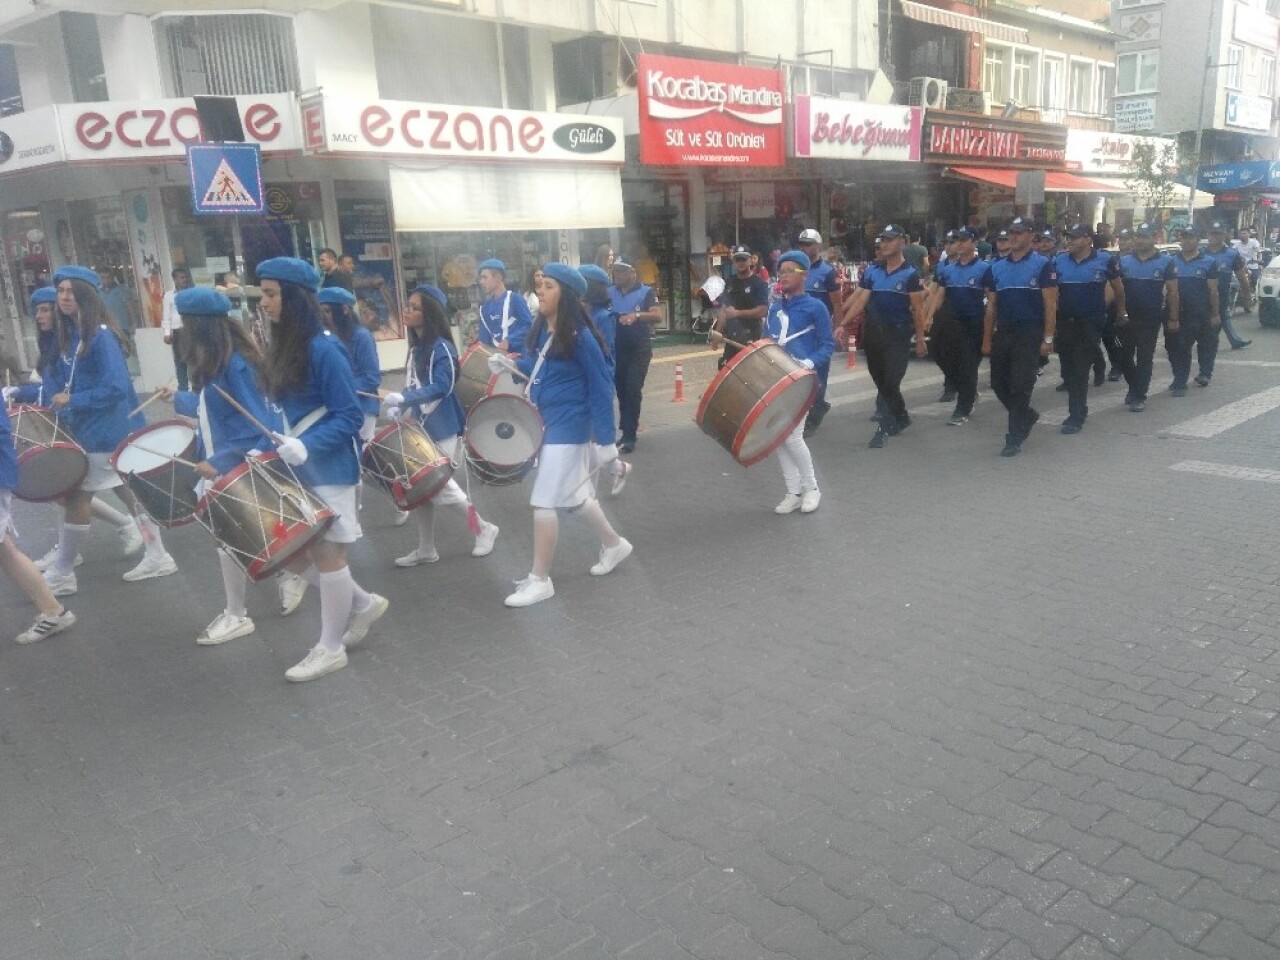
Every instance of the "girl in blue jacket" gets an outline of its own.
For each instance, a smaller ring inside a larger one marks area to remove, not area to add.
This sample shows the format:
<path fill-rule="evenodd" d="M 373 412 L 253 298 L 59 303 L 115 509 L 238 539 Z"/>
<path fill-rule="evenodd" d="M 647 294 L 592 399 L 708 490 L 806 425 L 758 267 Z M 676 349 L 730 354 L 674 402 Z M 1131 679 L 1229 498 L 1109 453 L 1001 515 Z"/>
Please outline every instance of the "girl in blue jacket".
<path fill-rule="evenodd" d="M 459 363 L 445 311 L 447 300 L 443 292 L 433 285 L 425 284 L 416 288 L 409 296 L 404 314 L 410 353 L 404 393 L 389 393 L 382 401 L 392 419 L 399 418 L 402 408 L 408 407 L 442 454 L 459 463 L 459 445 L 465 422 L 464 412 L 454 393 Z M 482 519 L 456 480 L 450 479 L 444 488 L 431 499 L 413 511 L 417 521 L 419 538 L 418 546 L 408 554 L 395 560 L 397 566 L 405 568 L 438 561 L 439 556 L 434 539 L 434 504 L 453 505 L 462 510 L 475 537 L 472 557 L 482 557 L 491 553 L 499 531 L 498 526 Z"/>
<path fill-rule="evenodd" d="M 345 350 L 351 365 L 360 408 L 363 415 L 360 439 L 366 443 L 375 433 L 379 402 L 377 396 L 382 377 L 376 346 L 372 334 L 358 322 L 354 310 L 356 299 L 353 293 L 341 287 L 329 287 L 319 291 L 317 295 L 322 320 L 326 328 L 338 337 Z"/>
<path fill-rule="evenodd" d="M 124 574 L 124 580 L 133 581 L 175 574 L 177 567 L 165 550 L 158 527 L 141 509 L 134 496 L 110 464 L 110 455 L 129 433 L 146 425 L 144 416 L 132 412 L 140 405 L 126 364 L 127 338 L 119 330 L 98 294 L 100 281 L 96 272 L 80 266 L 64 266 L 53 275 L 56 296 L 54 330 L 57 341 L 57 356 L 42 370 L 44 401 L 63 417 L 90 459 L 89 471 L 79 488 L 66 495 L 56 557 L 43 574 L 56 596 L 71 595 L 78 589 L 73 566 L 90 529 L 93 499 L 98 492 L 113 488 L 131 511 L 147 550 L 140 564 Z"/>
<path fill-rule="evenodd" d="M 596 576 L 608 574 L 632 552 L 632 544 L 615 532 L 595 497 L 589 470 L 593 436 L 611 441 L 597 448 L 600 466 L 607 467 L 618 459 L 613 408 L 613 386 L 601 341 L 582 305 L 587 283 L 578 271 L 562 263 L 547 263 L 537 291 L 539 311 L 516 366 L 528 381 L 527 394 L 543 416 L 545 435 L 530 501 L 534 514 L 534 558 L 531 572 L 504 601 L 508 607 L 528 606 L 555 596 L 550 571 L 558 539 L 558 511 L 578 511 L 602 540 L 599 560 L 589 571 Z"/>
<path fill-rule="evenodd" d="M 288 680 L 298 682 L 319 678 L 348 664 L 346 649 L 361 642 L 374 622 L 385 613 L 389 601 L 358 586 L 347 566 L 347 546 L 362 535 L 357 513 L 356 484 L 360 475 L 355 443 L 363 421 L 350 364 L 338 339 L 322 328 L 316 296 L 320 275 L 310 263 L 294 258 L 277 257 L 260 263 L 256 270 L 262 296 L 260 306 L 272 324 L 273 334 L 263 370 L 264 386 L 283 416 L 284 435 L 278 437 L 277 452 L 338 516 L 324 537 L 299 556 L 289 567 L 320 591 L 321 631 L 319 640 L 303 660 L 285 673 Z"/>

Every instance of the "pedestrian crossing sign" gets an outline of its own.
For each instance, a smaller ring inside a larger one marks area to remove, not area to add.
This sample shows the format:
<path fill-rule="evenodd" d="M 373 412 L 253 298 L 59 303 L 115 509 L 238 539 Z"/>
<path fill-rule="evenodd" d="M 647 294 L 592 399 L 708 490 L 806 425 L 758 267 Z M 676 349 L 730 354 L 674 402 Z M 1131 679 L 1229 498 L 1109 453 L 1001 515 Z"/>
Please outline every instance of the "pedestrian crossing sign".
<path fill-rule="evenodd" d="M 194 212 L 198 214 L 224 214 L 261 213 L 264 209 L 264 193 L 262 185 L 260 147 L 256 144 L 220 143 L 216 144 L 193 144 L 187 146 L 187 160 L 190 177 Z"/>

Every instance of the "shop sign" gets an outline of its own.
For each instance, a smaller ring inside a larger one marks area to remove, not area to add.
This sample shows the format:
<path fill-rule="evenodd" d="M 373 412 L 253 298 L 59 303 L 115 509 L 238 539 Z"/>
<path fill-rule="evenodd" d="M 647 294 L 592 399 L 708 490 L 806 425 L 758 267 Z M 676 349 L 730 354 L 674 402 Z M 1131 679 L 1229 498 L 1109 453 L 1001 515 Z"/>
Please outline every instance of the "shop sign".
<path fill-rule="evenodd" d="M 743 182 L 740 188 L 741 200 L 741 215 L 743 219 L 772 219 L 776 213 L 775 185 L 771 182 Z"/>
<path fill-rule="evenodd" d="M 920 107 L 874 104 L 861 102 L 797 95 L 793 99 L 793 155 L 799 157 L 888 161 L 918 161 L 920 157 L 920 137 L 923 112 Z"/>
<path fill-rule="evenodd" d="M 1133 99 L 1118 99 L 1114 101 L 1115 127 L 1119 132 L 1141 132 L 1155 129 L 1155 98 L 1135 98 Z"/>
<path fill-rule="evenodd" d="M 141 326 L 146 327 L 159 327 L 162 322 L 165 287 L 160 258 L 157 216 L 147 191 L 140 190 L 127 193 L 122 196 L 129 230 L 131 255 L 138 284 L 138 295 L 141 311 Z"/>
<path fill-rule="evenodd" d="M 1063 126 L 979 117 L 960 113 L 929 110 L 925 115 L 924 159 L 934 162 L 953 162 L 963 160 L 967 165 L 1000 167 L 1027 166 L 1050 169 L 1064 169 L 1066 162 L 1067 128 Z"/>
<path fill-rule="evenodd" d="M 386 100 L 364 102 L 326 97 L 308 101 L 303 104 L 303 125 L 308 151 L 350 154 L 372 154 L 483 160 L 521 160 L 618 165 L 624 161 L 624 137 L 622 121 L 618 118 Z"/>
<path fill-rule="evenodd" d="M 1215 193 L 1245 189 L 1262 190 L 1280 188 L 1280 161 L 1252 161 L 1254 162 L 1219 164 L 1202 167 L 1197 182 L 1198 189 Z"/>
<path fill-rule="evenodd" d="M 48 106 L 0 118 L 0 175 L 57 162 L 65 159 L 57 128 L 55 107 Z"/>
<path fill-rule="evenodd" d="M 1141 143 L 1151 143 L 1158 152 L 1176 145 L 1176 140 L 1160 137 L 1148 137 L 1072 129 L 1067 132 L 1067 160 L 1072 169 L 1085 174 L 1104 174 L 1121 175 L 1131 173 L 1135 146 Z"/>
<path fill-rule="evenodd" d="M 1271 129 L 1272 109 L 1272 102 L 1269 98 L 1232 92 L 1228 92 L 1226 100 L 1226 120 L 1226 125 L 1267 132 Z"/>
<path fill-rule="evenodd" d="M 783 114 L 783 80 L 781 71 L 679 58 L 642 54 L 637 58 L 641 163 L 647 165 L 781 167 L 785 161 Z"/>
<path fill-rule="evenodd" d="M 67 159 L 72 161 L 184 157 L 187 145 L 204 142 L 205 135 L 193 98 L 183 99 L 58 105 L 58 118 Z M 298 150 L 300 145 L 292 96 L 284 94 L 240 96 L 235 98 L 246 143 L 256 144 L 266 151 Z"/>

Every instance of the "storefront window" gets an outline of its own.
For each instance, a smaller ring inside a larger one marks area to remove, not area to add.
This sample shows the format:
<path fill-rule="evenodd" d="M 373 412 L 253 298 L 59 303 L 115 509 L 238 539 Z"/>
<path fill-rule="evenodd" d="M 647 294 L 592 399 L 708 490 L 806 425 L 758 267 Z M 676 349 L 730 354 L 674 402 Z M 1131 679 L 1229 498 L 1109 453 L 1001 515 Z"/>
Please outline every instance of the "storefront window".
<path fill-rule="evenodd" d="M 27 314 L 27 301 L 34 290 L 49 283 L 50 267 L 47 239 L 39 212 L 34 210 L 10 212 L 4 216 L 3 233 L 5 269 L 0 275 L 5 283 L 5 299 L 19 318 L 18 327 L 23 344 L 22 357 L 25 366 L 31 366 L 37 354 L 35 323 Z M 5 330 L 6 352 L 20 353 L 8 343 L 9 328 Z"/>
<path fill-rule="evenodd" d="M 339 255 L 351 258 L 353 286 L 361 319 L 376 339 L 396 339 L 404 336 L 395 273 L 390 204 L 385 183 L 353 181 L 335 183 L 340 235 Z"/>
<path fill-rule="evenodd" d="M 117 195 L 68 203 L 71 242 L 75 257 L 68 257 L 64 249 L 64 259 L 95 269 L 104 277 L 103 299 L 116 322 L 131 341 L 140 320 L 133 260 L 129 244 L 129 231 L 122 197 Z M 136 350 L 129 357 L 130 372 L 135 375 L 139 373 Z M 63 224 L 60 220 L 54 229 L 59 243 L 63 243 Z"/>

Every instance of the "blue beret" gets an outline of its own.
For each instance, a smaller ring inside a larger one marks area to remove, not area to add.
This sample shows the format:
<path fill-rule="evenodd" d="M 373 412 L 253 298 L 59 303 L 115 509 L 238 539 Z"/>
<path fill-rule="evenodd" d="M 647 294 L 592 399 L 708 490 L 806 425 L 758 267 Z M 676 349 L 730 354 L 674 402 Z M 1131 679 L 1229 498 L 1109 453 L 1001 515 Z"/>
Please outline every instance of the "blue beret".
<path fill-rule="evenodd" d="M 481 262 L 478 266 L 477 270 L 483 270 L 487 269 L 496 271 L 505 275 L 506 271 L 506 267 L 504 262 L 495 258 L 490 258 Z"/>
<path fill-rule="evenodd" d="M 228 297 L 218 291 L 208 287 L 192 287 L 177 292 L 174 301 L 178 313 L 184 316 L 225 316 L 231 311 L 232 305 Z"/>
<path fill-rule="evenodd" d="M 34 315 L 38 304 L 56 302 L 56 289 L 53 287 L 44 287 L 36 289 L 31 295 L 29 301 L 30 311 Z"/>
<path fill-rule="evenodd" d="M 778 259 L 778 265 L 788 262 L 792 262 L 797 264 L 807 271 L 811 268 L 811 262 L 807 255 L 800 251 L 793 250 L 785 253 Z"/>
<path fill-rule="evenodd" d="M 542 271 L 544 275 L 555 280 L 563 287 L 567 287 L 573 291 L 580 297 L 586 294 L 586 281 L 578 270 L 560 262 L 552 262 L 544 265 Z"/>
<path fill-rule="evenodd" d="M 412 293 L 418 293 L 431 298 L 438 302 L 442 308 L 448 309 L 448 299 L 444 292 L 434 285 L 430 284 L 420 284 L 413 289 Z"/>
<path fill-rule="evenodd" d="M 322 304 L 336 304 L 350 307 L 355 305 L 357 299 L 353 293 L 342 287 L 328 287 L 320 290 L 317 295 L 317 301 Z"/>
<path fill-rule="evenodd" d="M 593 263 L 582 265 L 578 271 L 585 280 L 598 282 L 607 286 L 612 283 L 610 275 L 601 267 Z"/>
<path fill-rule="evenodd" d="M 68 265 L 60 268 L 55 272 L 52 279 L 55 287 L 64 280 L 72 279 L 86 282 L 96 290 L 101 290 L 101 280 L 96 271 L 86 267 L 75 265 Z"/>
<path fill-rule="evenodd" d="M 272 279 L 282 282 L 289 282 L 314 291 L 319 288 L 321 276 L 314 266 L 301 259 L 289 257 L 277 257 L 263 261 L 257 265 L 255 272 L 258 279 Z"/>

